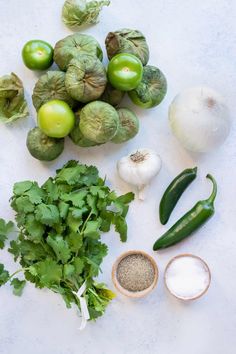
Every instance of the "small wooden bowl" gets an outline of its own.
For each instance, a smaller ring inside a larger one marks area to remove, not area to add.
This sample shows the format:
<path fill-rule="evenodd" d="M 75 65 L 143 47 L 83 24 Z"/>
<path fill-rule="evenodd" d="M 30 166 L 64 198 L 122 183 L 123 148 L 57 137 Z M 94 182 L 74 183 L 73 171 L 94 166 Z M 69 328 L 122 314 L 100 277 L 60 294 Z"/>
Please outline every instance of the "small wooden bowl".
<path fill-rule="evenodd" d="M 114 285 L 119 292 L 128 297 L 133 298 L 141 298 L 147 296 L 155 287 L 157 283 L 159 275 L 159 273 L 157 265 L 154 259 L 148 254 L 143 251 L 137 250 L 130 250 L 120 255 L 117 259 L 113 265 L 112 270 L 112 278 Z M 134 254 L 139 254 L 147 258 L 151 263 L 153 267 L 154 271 L 154 279 L 152 284 L 147 288 L 141 291 L 137 291 L 137 292 L 130 291 L 121 286 L 117 278 L 117 268 L 122 259 L 123 259 L 130 255 L 136 255 Z"/>
<path fill-rule="evenodd" d="M 207 264 L 203 259 L 198 256 L 191 254 L 187 254 L 187 253 L 185 254 L 181 254 L 174 257 L 169 261 L 165 269 L 164 278 L 164 282 L 167 289 L 170 293 L 172 295 L 176 298 L 183 301 L 188 301 L 195 300 L 203 296 L 207 291 L 210 285 L 211 281 L 211 273 L 209 268 Z M 205 289 L 199 294 L 195 296 L 189 297 L 185 297 L 179 296 L 172 292 L 172 290 L 168 287 L 167 282 L 167 278 L 166 274 L 169 267 L 177 258 L 181 258 L 182 257 L 190 257 L 195 258 L 201 261 L 204 265 L 206 269 L 209 276 L 208 284 L 207 285 Z"/>

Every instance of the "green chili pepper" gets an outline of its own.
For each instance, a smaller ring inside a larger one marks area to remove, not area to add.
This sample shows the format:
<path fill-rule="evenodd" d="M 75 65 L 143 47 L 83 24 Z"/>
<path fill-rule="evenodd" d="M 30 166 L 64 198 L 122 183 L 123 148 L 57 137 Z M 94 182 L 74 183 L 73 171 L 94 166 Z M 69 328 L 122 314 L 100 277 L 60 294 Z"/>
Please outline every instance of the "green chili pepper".
<path fill-rule="evenodd" d="M 161 223 L 164 225 L 168 222 L 170 216 L 175 206 L 183 193 L 190 183 L 196 178 L 197 174 L 197 167 L 190 169 L 186 169 L 175 178 L 169 185 L 164 193 L 160 203 L 159 210 L 159 214 Z"/>
<path fill-rule="evenodd" d="M 193 208 L 189 211 L 181 218 L 163 235 L 155 242 L 153 246 L 153 250 L 157 250 L 166 248 L 172 246 L 191 235 L 191 234 L 206 222 L 214 213 L 214 202 L 217 192 L 217 185 L 215 180 L 209 173 L 206 177 L 212 181 L 213 185 L 213 189 L 212 193 L 208 199 L 197 202 Z"/>

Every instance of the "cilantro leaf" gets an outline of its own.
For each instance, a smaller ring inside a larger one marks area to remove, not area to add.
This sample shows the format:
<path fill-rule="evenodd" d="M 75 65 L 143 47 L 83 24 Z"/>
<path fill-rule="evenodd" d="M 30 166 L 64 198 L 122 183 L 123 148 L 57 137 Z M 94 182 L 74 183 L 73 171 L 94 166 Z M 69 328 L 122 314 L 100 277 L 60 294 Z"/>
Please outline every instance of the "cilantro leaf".
<path fill-rule="evenodd" d="M 90 194 L 88 194 L 87 197 L 87 203 L 91 210 L 91 214 L 93 214 L 97 216 L 98 214 L 98 210 L 96 205 L 97 201 L 97 197 Z"/>
<path fill-rule="evenodd" d="M 78 257 L 75 257 L 73 261 L 73 264 L 75 268 L 75 273 L 76 275 L 80 275 L 83 272 L 84 268 L 84 260 Z"/>
<path fill-rule="evenodd" d="M 119 215 L 114 215 L 113 222 L 115 226 L 115 230 L 120 234 L 120 239 L 122 242 L 126 242 L 127 238 L 127 224 L 124 217 Z"/>
<path fill-rule="evenodd" d="M 60 262 L 60 261 L 64 264 L 69 260 L 71 256 L 71 252 L 68 245 L 67 241 L 60 235 L 49 235 L 47 238 L 47 242 L 50 247 L 52 248 L 55 253 L 57 257 L 57 261 Z"/>
<path fill-rule="evenodd" d="M 64 165 L 61 169 L 57 169 L 56 171 L 57 175 L 63 170 L 68 169 L 66 168 L 76 167 L 79 163 L 78 161 L 74 160 L 69 160 L 68 162 L 64 164 Z"/>
<path fill-rule="evenodd" d="M 82 208 L 85 204 L 85 198 L 88 193 L 86 190 L 82 190 L 80 191 L 76 191 L 71 193 L 63 194 L 61 197 L 61 199 L 67 202 L 70 201 L 72 202 L 73 206 L 80 208 Z"/>
<path fill-rule="evenodd" d="M 115 298 L 116 297 L 115 293 L 114 293 L 109 289 L 107 287 L 104 283 L 100 283 L 94 282 L 94 285 L 97 291 L 100 296 L 109 300 L 111 300 Z"/>
<path fill-rule="evenodd" d="M 123 204 L 128 204 L 132 201 L 133 201 L 135 197 L 134 193 L 130 192 L 128 193 L 124 194 L 126 195 L 122 195 L 118 197 L 117 197 L 116 201 Z"/>
<path fill-rule="evenodd" d="M 130 206 L 121 203 L 117 201 L 114 201 L 113 204 L 115 208 L 115 213 L 117 214 L 125 217 L 127 214 L 129 207 Z"/>
<path fill-rule="evenodd" d="M 75 271 L 75 269 L 74 265 L 70 264 L 65 264 L 63 268 L 63 274 L 65 279 L 71 277 L 71 275 L 73 275 Z"/>
<path fill-rule="evenodd" d="M 77 164 L 73 167 L 65 167 L 58 172 L 56 179 L 57 183 L 59 182 L 63 182 L 68 184 L 71 185 L 78 184 L 82 173 L 86 171 L 86 166 L 84 165 L 78 165 Z"/>
<path fill-rule="evenodd" d="M 79 233 L 75 232 L 71 232 L 68 236 L 67 234 L 67 241 L 69 245 L 71 251 L 77 253 L 82 246 L 83 244 L 83 239 L 81 235 Z"/>
<path fill-rule="evenodd" d="M 13 191 L 14 195 L 19 196 L 20 196 L 30 189 L 33 184 L 33 182 L 29 181 L 23 181 L 21 182 L 17 182 L 14 184 Z"/>
<path fill-rule="evenodd" d="M 24 288 L 26 284 L 26 281 L 24 280 L 20 280 L 17 278 L 13 278 L 12 282 L 11 280 L 11 284 L 13 287 L 13 294 L 17 296 L 21 296 Z"/>
<path fill-rule="evenodd" d="M 100 235 L 99 229 L 101 222 L 100 224 L 99 220 L 96 220 L 92 221 L 88 221 L 86 225 L 85 229 L 83 233 L 85 237 L 93 238 L 94 239 L 98 239 Z"/>
<path fill-rule="evenodd" d="M 64 266 L 63 272 L 64 278 L 65 280 L 69 280 L 76 288 L 79 288 L 80 284 L 83 280 L 79 274 L 83 273 L 82 272 L 82 271 L 79 273 L 76 268 L 74 264 L 67 264 L 65 265 Z"/>
<path fill-rule="evenodd" d="M 96 167 L 94 166 L 87 166 L 86 170 L 85 170 L 80 179 L 80 184 L 84 184 L 86 186 L 91 186 L 98 183 L 99 176 L 98 175 L 98 171 Z"/>
<path fill-rule="evenodd" d="M 134 200 L 134 193 L 130 192 L 115 199 L 113 203 L 116 209 L 116 212 L 120 215 L 124 217 L 126 216 L 129 208 L 128 204 L 133 200 Z"/>
<path fill-rule="evenodd" d="M 47 205 L 42 203 L 35 208 L 35 214 L 36 220 L 37 220 L 46 225 L 51 226 L 55 225 L 55 224 L 59 223 L 60 215 L 59 217 L 59 212 L 58 208 L 54 205 Z"/>
<path fill-rule="evenodd" d="M 99 275 L 98 274 L 100 269 L 100 265 L 103 259 L 107 254 L 108 250 L 108 247 L 104 244 L 98 241 L 91 239 L 88 243 L 88 247 L 86 251 L 86 255 L 85 257 L 86 261 L 89 265 L 88 270 L 90 277 Z"/>
<path fill-rule="evenodd" d="M 43 184 L 42 188 L 46 193 L 47 194 L 46 199 L 47 203 L 52 203 L 54 201 L 58 200 L 59 196 L 59 192 L 57 184 L 56 184 L 52 178 L 50 178 Z"/>
<path fill-rule="evenodd" d="M 94 281 L 93 281 L 91 285 L 87 290 L 88 303 L 88 307 L 90 315 L 90 319 L 95 319 L 100 316 L 104 314 L 106 308 L 109 303 L 115 296 L 115 294 L 105 286 L 106 285 L 102 283 L 98 283 Z"/>
<path fill-rule="evenodd" d="M 59 284 L 62 277 L 62 265 L 57 264 L 57 262 L 49 258 L 47 259 L 39 262 L 30 267 L 30 272 L 35 276 L 36 274 L 39 279 L 39 282 L 42 286 L 49 287 L 49 289 L 52 284 Z"/>
<path fill-rule="evenodd" d="M 17 224 L 17 225 L 19 228 L 24 226 L 25 225 L 26 215 L 27 214 L 21 213 L 20 213 L 16 215 L 15 220 Z M 13 208 L 14 209 L 13 205 L 11 205 Z"/>
<path fill-rule="evenodd" d="M 77 218 L 74 217 L 72 213 L 73 212 L 69 212 L 67 217 L 66 222 L 71 231 L 77 233 L 75 232 L 79 232 L 79 228 L 83 223 L 82 217 L 81 219 Z"/>
<path fill-rule="evenodd" d="M 11 232 L 14 226 L 14 223 L 12 221 L 6 222 L 4 219 L 0 218 L 0 249 L 3 249 L 5 244 L 5 240 L 7 239 L 7 235 Z"/>
<path fill-rule="evenodd" d="M 26 218 L 25 227 L 29 235 L 28 236 L 29 239 L 34 242 L 39 243 L 42 239 L 43 235 L 45 231 L 45 226 L 40 223 L 40 222 L 36 220 L 34 214 L 28 214 Z"/>
<path fill-rule="evenodd" d="M 69 208 L 70 207 L 69 204 L 66 203 L 62 201 L 60 201 L 58 205 L 59 213 L 61 218 L 65 219 L 66 218 L 68 214 Z"/>
<path fill-rule="evenodd" d="M 110 230 L 111 224 L 113 220 L 114 213 L 108 210 L 102 210 L 101 214 L 100 214 L 102 222 L 101 220 L 101 223 L 100 230 L 104 232 L 108 232 Z"/>
<path fill-rule="evenodd" d="M 117 195 L 115 191 L 111 191 L 108 196 L 108 200 L 111 202 L 115 201 L 117 199 Z"/>
<path fill-rule="evenodd" d="M 8 252 L 14 255 L 14 260 L 15 262 L 18 258 L 20 254 L 20 249 L 19 242 L 14 240 L 13 239 L 10 243 L 10 249 L 9 247 Z"/>
<path fill-rule="evenodd" d="M 46 249 L 41 244 L 37 244 L 27 240 L 24 240 L 19 243 L 18 244 L 19 253 L 26 264 L 30 264 L 31 262 L 40 260 L 45 258 L 47 255 Z M 13 245 L 16 247 L 16 244 Z"/>
<path fill-rule="evenodd" d="M 71 289 L 66 288 L 59 285 L 52 284 L 54 285 L 51 286 L 52 291 L 53 291 L 60 294 L 65 302 L 67 308 L 71 308 L 71 305 L 74 301 L 75 303 L 75 297 L 71 290 Z"/>
<path fill-rule="evenodd" d="M 82 207 L 81 209 L 79 208 L 70 208 L 72 216 L 76 219 L 81 219 L 84 213 L 88 212 L 88 208 L 86 207 Z"/>
<path fill-rule="evenodd" d="M 90 193 L 94 196 L 99 196 L 99 198 L 104 199 L 109 192 L 109 188 L 107 187 L 102 186 L 98 186 L 92 185 L 94 186 L 91 186 L 89 190 L 90 190 Z"/>
<path fill-rule="evenodd" d="M 15 200 L 12 204 L 14 206 L 14 210 L 18 212 L 19 213 L 29 213 L 34 211 L 34 206 L 31 202 L 28 196 L 21 196 L 16 199 Z"/>
<path fill-rule="evenodd" d="M 29 190 L 24 193 L 24 195 L 28 196 L 31 203 L 36 204 L 40 204 L 42 201 L 44 197 L 44 191 L 40 188 L 36 182 L 34 182 Z"/>
<path fill-rule="evenodd" d="M 0 263 L 0 287 L 6 283 L 8 281 L 9 277 L 9 273 L 8 271 L 4 269 L 4 265 Z"/>

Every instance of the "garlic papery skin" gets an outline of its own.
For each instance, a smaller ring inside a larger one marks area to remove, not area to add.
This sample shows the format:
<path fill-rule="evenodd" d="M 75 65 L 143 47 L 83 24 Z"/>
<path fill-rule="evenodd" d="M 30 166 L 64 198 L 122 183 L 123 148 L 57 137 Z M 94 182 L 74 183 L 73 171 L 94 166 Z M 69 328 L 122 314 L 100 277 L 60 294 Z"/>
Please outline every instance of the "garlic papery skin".
<path fill-rule="evenodd" d="M 150 182 L 159 172 L 161 168 L 161 159 L 159 155 L 154 151 L 150 149 L 145 148 L 141 148 L 122 158 L 118 161 L 117 165 L 117 169 L 120 176 L 124 181 L 128 183 L 137 187 L 138 191 L 138 197 L 141 201 L 145 199 L 145 193 Z"/>
<path fill-rule="evenodd" d="M 169 107 L 169 121 L 173 133 L 182 145 L 188 150 L 195 152 L 208 152 L 220 146 L 226 139 L 230 131 L 231 122 L 228 108 L 223 97 L 219 93 L 212 89 L 207 87 L 194 87 L 185 90 L 176 96 Z"/>

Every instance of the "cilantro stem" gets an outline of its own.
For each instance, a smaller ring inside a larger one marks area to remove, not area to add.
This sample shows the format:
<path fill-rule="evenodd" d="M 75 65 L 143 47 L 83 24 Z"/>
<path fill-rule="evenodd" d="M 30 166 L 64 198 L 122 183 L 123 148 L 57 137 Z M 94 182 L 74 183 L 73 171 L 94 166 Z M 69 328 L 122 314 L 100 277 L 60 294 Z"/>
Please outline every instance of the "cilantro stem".
<path fill-rule="evenodd" d="M 71 281 L 66 280 L 62 281 L 66 284 L 69 289 L 75 291 L 79 289 L 76 289 L 75 285 L 70 282 Z"/>
<path fill-rule="evenodd" d="M 92 210 L 91 210 L 88 215 L 85 221 L 81 230 L 80 229 L 80 234 L 84 234 L 83 233 L 86 227 L 87 223 L 89 220 L 92 214 Z M 78 249 L 75 255 L 77 257 L 78 257 L 79 251 Z"/>
<path fill-rule="evenodd" d="M 21 272 L 29 269 L 28 266 L 27 268 L 23 268 L 19 269 L 10 275 L 7 281 L 7 282 L 17 274 Z"/>
<path fill-rule="evenodd" d="M 88 216 L 85 221 L 81 230 L 81 235 L 83 233 L 86 227 L 86 225 L 90 218 L 92 214 L 92 210 L 91 210 Z"/>
<path fill-rule="evenodd" d="M 91 292 L 97 299 L 101 304 L 102 302 L 102 301 L 98 294 L 92 289 L 90 288 L 89 287 L 88 292 Z"/>
<path fill-rule="evenodd" d="M 44 242 L 41 241 L 39 244 L 40 244 L 46 253 L 47 255 L 48 251 L 48 250 L 45 246 Z"/>

